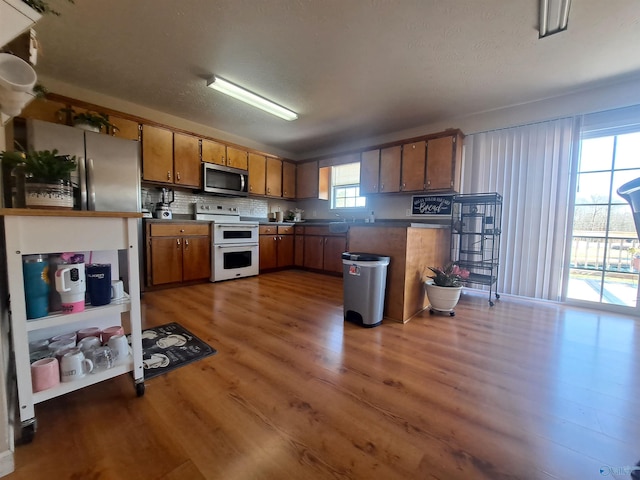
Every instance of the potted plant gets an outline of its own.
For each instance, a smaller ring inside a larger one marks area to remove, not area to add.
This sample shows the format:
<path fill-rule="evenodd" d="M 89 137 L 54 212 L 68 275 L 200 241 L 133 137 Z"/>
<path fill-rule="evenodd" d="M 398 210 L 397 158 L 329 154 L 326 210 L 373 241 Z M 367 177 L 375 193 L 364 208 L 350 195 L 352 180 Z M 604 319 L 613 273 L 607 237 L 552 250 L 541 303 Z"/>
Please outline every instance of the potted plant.
<path fill-rule="evenodd" d="M 428 276 L 425 282 L 425 286 L 430 305 L 430 314 L 435 311 L 444 312 L 448 312 L 451 316 L 455 315 L 454 309 L 459 300 L 462 288 L 463 281 L 469 278 L 470 272 L 451 262 L 444 267 L 427 267 L 436 275 Z"/>
<path fill-rule="evenodd" d="M 64 108 L 59 110 L 59 113 L 67 115 L 67 118 L 71 116 L 71 123 L 76 127 L 99 133 L 102 129 L 104 127 L 107 134 L 118 130 L 116 126 L 110 123 L 108 115 L 98 112 L 88 111 L 77 114 L 73 108 Z"/>
<path fill-rule="evenodd" d="M 10 151 L 0 152 L 0 159 L 2 163 L 12 170 L 12 175 L 15 179 L 16 197 L 16 206 L 25 206 L 31 208 L 38 208 L 73 209 L 73 189 L 70 178 L 71 174 L 76 168 L 76 157 L 61 155 L 55 149 L 51 151 L 47 150 L 27 152 L 19 151 Z"/>

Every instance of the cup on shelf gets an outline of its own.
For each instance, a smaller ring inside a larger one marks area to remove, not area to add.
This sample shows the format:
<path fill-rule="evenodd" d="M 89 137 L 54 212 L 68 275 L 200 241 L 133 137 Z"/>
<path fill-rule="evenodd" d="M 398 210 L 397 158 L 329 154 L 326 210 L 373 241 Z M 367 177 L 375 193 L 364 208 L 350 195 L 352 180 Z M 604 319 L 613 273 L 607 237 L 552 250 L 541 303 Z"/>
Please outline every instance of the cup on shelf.
<path fill-rule="evenodd" d="M 129 346 L 128 341 L 126 336 L 122 334 L 118 334 L 110 337 L 108 341 L 108 345 L 114 353 L 115 360 L 121 361 L 128 357 L 129 353 Z"/>
<path fill-rule="evenodd" d="M 49 289 L 48 266 L 48 255 L 29 255 L 24 257 L 23 264 L 23 271 L 27 319 L 37 319 L 48 315 L 49 311 Z"/>
<path fill-rule="evenodd" d="M 87 291 L 91 305 L 96 306 L 106 305 L 110 303 L 112 297 L 111 264 L 88 264 L 86 267 Z"/>
<path fill-rule="evenodd" d="M 98 327 L 86 327 L 88 328 L 84 328 L 77 331 L 77 337 L 78 341 L 79 341 L 86 337 L 92 337 L 90 336 L 96 337 L 102 341 L 102 332 L 100 328 Z"/>
<path fill-rule="evenodd" d="M 112 368 L 115 364 L 115 356 L 113 352 L 109 346 L 102 346 L 91 350 L 87 352 L 87 354 L 93 362 L 93 373 L 97 373 Z"/>
<path fill-rule="evenodd" d="M 33 392 L 36 393 L 57 386 L 60 382 L 60 373 L 58 360 L 54 357 L 39 359 L 31 364 L 31 376 Z"/>
<path fill-rule="evenodd" d="M 106 345 L 111 337 L 115 335 L 123 335 L 124 331 L 123 327 L 119 325 L 114 325 L 116 326 L 111 326 L 104 329 L 103 328 L 102 335 L 102 343 Z"/>
<path fill-rule="evenodd" d="M 55 275 L 56 290 L 60 293 L 62 310 L 63 313 L 75 313 L 84 311 L 85 305 L 85 293 L 86 289 L 85 276 L 85 263 L 76 263 L 74 264 L 63 264 L 59 265 Z"/>
<path fill-rule="evenodd" d="M 85 354 L 89 350 L 94 349 L 101 346 L 101 342 L 100 338 L 93 336 L 88 336 L 90 337 L 85 337 L 80 340 L 77 345 Z"/>
<path fill-rule="evenodd" d="M 124 296 L 124 290 L 123 281 L 121 280 L 113 280 L 111 284 L 111 298 L 114 300 L 119 300 L 123 298 Z"/>
<path fill-rule="evenodd" d="M 49 343 L 48 348 L 51 354 L 55 355 L 58 351 L 71 348 L 76 346 L 76 342 L 72 340 L 68 339 L 66 340 L 59 340 Z"/>
<path fill-rule="evenodd" d="M 69 351 L 63 355 L 60 361 L 60 367 L 62 382 L 70 382 L 81 379 L 94 370 L 94 365 L 92 361 L 86 358 L 83 352 L 79 349 L 75 349 L 74 351 Z"/>
<path fill-rule="evenodd" d="M 77 340 L 77 333 L 75 332 L 67 332 L 69 333 L 60 334 L 55 336 L 50 339 L 51 342 L 62 340 L 73 341 L 74 345 Z"/>

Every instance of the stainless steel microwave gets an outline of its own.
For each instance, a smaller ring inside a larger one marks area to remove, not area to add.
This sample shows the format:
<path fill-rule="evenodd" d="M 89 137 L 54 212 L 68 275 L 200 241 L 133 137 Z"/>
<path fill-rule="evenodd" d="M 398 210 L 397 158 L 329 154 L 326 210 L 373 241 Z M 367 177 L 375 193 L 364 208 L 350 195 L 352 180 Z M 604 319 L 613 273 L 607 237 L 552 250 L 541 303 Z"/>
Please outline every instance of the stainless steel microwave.
<path fill-rule="evenodd" d="M 220 195 L 233 196 L 248 196 L 248 171 L 224 166 L 211 163 L 203 162 L 202 191 L 207 193 Z"/>

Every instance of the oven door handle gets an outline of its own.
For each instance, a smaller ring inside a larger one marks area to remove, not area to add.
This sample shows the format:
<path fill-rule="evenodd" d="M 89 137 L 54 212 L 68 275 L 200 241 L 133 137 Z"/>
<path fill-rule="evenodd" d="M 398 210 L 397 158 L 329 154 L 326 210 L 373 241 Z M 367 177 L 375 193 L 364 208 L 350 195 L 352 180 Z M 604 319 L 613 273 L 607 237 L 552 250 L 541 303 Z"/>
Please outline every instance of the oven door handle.
<path fill-rule="evenodd" d="M 241 248 L 248 249 L 251 247 L 257 247 L 260 245 L 256 244 L 227 244 L 225 245 L 213 245 L 216 247 L 221 249 L 228 248 L 232 248 L 236 249 Z"/>
<path fill-rule="evenodd" d="M 216 227 L 221 228 L 230 228 L 228 227 L 235 228 L 254 229 L 258 229 L 258 225 L 242 225 L 236 224 L 230 223 L 232 224 L 225 224 L 215 223 Z"/>

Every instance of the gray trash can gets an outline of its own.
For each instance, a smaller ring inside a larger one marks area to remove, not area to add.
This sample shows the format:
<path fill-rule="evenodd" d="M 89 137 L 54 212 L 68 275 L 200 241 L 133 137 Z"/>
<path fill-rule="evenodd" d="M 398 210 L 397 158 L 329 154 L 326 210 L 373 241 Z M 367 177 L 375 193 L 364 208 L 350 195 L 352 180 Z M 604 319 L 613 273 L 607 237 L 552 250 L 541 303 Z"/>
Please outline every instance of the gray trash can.
<path fill-rule="evenodd" d="M 391 257 L 365 253 L 346 252 L 342 254 L 343 267 L 344 319 L 358 324 L 365 327 L 374 327 L 382 323 L 387 271 Z"/>

